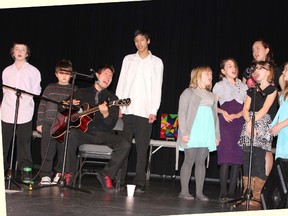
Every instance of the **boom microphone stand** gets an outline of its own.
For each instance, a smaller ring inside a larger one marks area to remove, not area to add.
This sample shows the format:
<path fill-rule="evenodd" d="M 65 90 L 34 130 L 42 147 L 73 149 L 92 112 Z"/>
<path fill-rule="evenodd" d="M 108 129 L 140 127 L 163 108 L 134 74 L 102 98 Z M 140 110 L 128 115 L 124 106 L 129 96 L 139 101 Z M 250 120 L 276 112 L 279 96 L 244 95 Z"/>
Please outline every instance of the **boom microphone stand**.
<path fill-rule="evenodd" d="M 92 192 L 78 188 L 73 187 L 69 185 L 65 185 L 64 182 L 65 179 L 64 178 L 66 163 L 67 154 L 68 140 L 69 142 L 70 126 L 71 114 L 73 102 L 73 98 L 75 86 L 75 83 L 76 75 L 84 76 L 85 77 L 92 78 L 93 80 L 94 76 L 93 75 L 89 75 L 78 73 L 77 72 L 63 69 L 60 69 L 67 72 L 70 72 L 72 76 L 72 84 L 70 98 L 68 114 L 68 118 L 66 132 L 64 140 L 64 149 L 63 162 L 61 176 L 57 185 L 59 186 L 61 194 L 61 198 L 62 197 L 64 196 L 64 192 L 63 188 L 66 187 L 70 189 L 76 190 L 88 193 L 92 193 Z"/>
<path fill-rule="evenodd" d="M 15 180 L 15 178 L 13 178 L 12 173 L 13 162 L 15 145 L 16 135 L 17 124 L 19 109 L 19 99 L 22 93 L 23 93 L 34 96 L 34 94 L 26 92 L 26 91 L 9 86 L 2 84 L 2 86 L 6 87 L 6 88 L 14 90 L 16 95 L 16 100 L 14 117 L 13 132 L 12 142 L 11 151 L 11 155 L 10 162 L 6 177 L 8 181 L 8 184 L 7 189 L 10 190 L 11 188 L 11 182 L 12 182 L 20 189 L 22 189 L 19 183 L 21 183 L 29 186 L 29 190 L 32 187 L 31 184 L 28 184 L 21 181 L 20 182 Z"/>
<path fill-rule="evenodd" d="M 253 77 L 251 74 L 250 76 L 247 80 L 249 79 L 253 81 L 254 85 L 254 86 L 251 87 L 250 90 L 253 91 L 253 95 L 252 102 L 253 100 L 252 108 L 252 112 L 251 121 L 252 125 L 251 127 L 250 146 L 249 158 L 248 177 L 248 183 L 247 188 L 243 195 L 240 198 L 232 200 L 226 202 L 227 204 L 231 203 L 235 203 L 230 207 L 232 211 L 234 209 L 241 204 L 246 201 L 246 210 L 249 210 L 250 199 L 251 201 L 253 197 L 253 192 L 251 188 L 251 177 L 252 171 L 253 151 L 254 138 L 255 118 L 255 107 L 256 95 L 257 89 L 260 91 L 262 96 L 265 96 L 265 93 L 262 92 L 262 90 L 259 85 Z"/>

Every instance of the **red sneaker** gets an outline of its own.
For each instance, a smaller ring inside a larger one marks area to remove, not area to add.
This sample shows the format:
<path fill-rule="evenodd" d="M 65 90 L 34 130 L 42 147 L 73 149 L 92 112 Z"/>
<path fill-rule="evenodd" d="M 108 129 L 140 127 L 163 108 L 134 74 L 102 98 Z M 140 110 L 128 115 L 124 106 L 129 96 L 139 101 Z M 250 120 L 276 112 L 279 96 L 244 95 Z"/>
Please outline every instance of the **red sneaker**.
<path fill-rule="evenodd" d="M 114 189 L 112 181 L 110 177 L 101 175 L 100 173 L 97 173 L 97 178 L 101 184 L 103 189 L 105 189 L 103 190 L 110 193 L 114 193 L 115 191 L 115 189 Z"/>
<path fill-rule="evenodd" d="M 64 175 L 66 186 L 71 186 L 69 185 L 73 182 L 71 182 L 72 177 L 72 173 L 65 173 Z"/>

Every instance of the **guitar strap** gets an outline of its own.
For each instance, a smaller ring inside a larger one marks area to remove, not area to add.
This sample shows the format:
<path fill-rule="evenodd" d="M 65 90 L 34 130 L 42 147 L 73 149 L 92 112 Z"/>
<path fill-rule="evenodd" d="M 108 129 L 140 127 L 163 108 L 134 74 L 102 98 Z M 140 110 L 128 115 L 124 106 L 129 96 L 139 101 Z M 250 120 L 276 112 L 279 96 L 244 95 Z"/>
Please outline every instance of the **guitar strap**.
<path fill-rule="evenodd" d="M 95 99 L 95 104 L 97 105 L 99 102 L 99 94 L 100 92 L 96 90 Z"/>

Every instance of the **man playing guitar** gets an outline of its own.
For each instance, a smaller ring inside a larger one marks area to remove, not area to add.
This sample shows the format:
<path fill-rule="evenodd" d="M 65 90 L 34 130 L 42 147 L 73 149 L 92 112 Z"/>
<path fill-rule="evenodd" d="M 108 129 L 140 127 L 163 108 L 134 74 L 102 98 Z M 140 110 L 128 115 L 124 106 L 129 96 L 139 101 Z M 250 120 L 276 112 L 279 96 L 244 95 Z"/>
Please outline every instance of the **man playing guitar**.
<path fill-rule="evenodd" d="M 106 166 L 97 174 L 97 178 L 106 192 L 114 193 L 114 188 L 112 182 L 118 171 L 122 166 L 123 162 L 129 154 L 130 147 L 130 143 L 120 136 L 114 133 L 113 129 L 118 119 L 119 114 L 119 110 L 118 106 L 109 106 L 109 101 L 114 101 L 118 99 L 116 95 L 107 90 L 108 86 L 111 84 L 114 71 L 113 66 L 107 65 L 98 68 L 95 74 L 96 78 L 94 85 L 87 88 L 80 88 L 75 91 L 73 99 L 73 104 L 88 104 L 90 108 L 98 106 L 99 112 L 95 112 L 88 123 L 87 129 L 84 131 L 77 128 L 71 128 L 69 136 L 69 144 L 67 150 L 65 177 L 72 179 L 72 176 L 77 172 L 77 155 L 76 153 L 79 146 L 86 143 L 92 144 L 94 143 L 106 145 L 112 149 L 113 149 L 112 157 Z M 67 181 L 70 185 L 72 182 Z"/>

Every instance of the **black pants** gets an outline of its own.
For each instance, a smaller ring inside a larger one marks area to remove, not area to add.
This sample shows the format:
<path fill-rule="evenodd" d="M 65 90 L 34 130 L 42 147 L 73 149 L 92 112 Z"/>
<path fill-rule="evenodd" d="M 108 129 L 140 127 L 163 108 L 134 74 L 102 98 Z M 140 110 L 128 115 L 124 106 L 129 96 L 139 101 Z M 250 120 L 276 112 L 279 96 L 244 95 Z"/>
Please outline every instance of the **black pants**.
<path fill-rule="evenodd" d="M 123 115 L 124 129 L 120 134 L 120 135 L 124 137 L 128 140 L 131 145 L 133 137 L 134 135 L 135 141 L 137 154 L 136 171 L 136 175 L 133 181 L 134 184 L 144 186 L 146 183 L 145 172 L 147 161 L 147 152 L 149 147 L 152 128 L 152 124 L 148 122 L 148 119 L 146 118 L 141 117 L 133 115 Z M 122 176 L 121 183 L 125 183 L 125 178 L 127 173 L 128 159 L 126 159 L 122 168 Z"/>
<path fill-rule="evenodd" d="M 16 139 L 15 146 L 17 149 L 17 156 L 18 166 L 21 170 L 24 167 L 31 167 L 31 169 L 33 165 L 31 153 L 31 149 L 32 127 L 32 121 L 22 124 L 17 124 L 16 129 Z M 12 141 L 13 135 L 13 130 L 14 124 L 8 123 L 1 121 L 2 125 L 2 132 L 3 146 L 4 168 L 6 170 L 10 167 L 10 162 L 8 156 Z"/>
<path fill-rule="evenodd" d="M 75 173 L 77 168 L 77 155 L 76 155 L 78 147 L 82 144 L 93 144 L 102 145 L 100 144 L 106 145 L 113 150 L 110 161 L 108 163 L 101 172 L 103 174 L 108 176 L 112 179 L 114 179 L 117 173 L 122 166 L 124 161 L 127 157 L 129 153 L 130 149 L 130 143 L 120 136 L 116 135 L 113 131 L 109 132 L 94 131 L 90 131 L 84 132 L 79 129 L 72 128 L 70 131 L 67 150 L 66 167 L 66 172 L 71 173 Z"/>
<path fill-rule="evenodd" d="M 259 147 L 254 147 L 253 145 L 252 163 L 251 170 L 251 176 L 260 178 L 261 179 L 265 180 L 267 177 L 265 173 L 265 161 L 266 151 Z M 248 176 L 249 168 L 250 149 L 250 146 L 245 146 L 244 149 L 244 159 L 243 170 L 244 176 Z"/>
<path fill-rule="evenodd" d="M 61 172 L 62 171 L 63 159 L 64 143 L 60 143 L 55 139 L 50 136 L 50 130 L 52 125 L 48 123 L 44 122 L 43 121 L 42 128 L 41 149 L 42 167 L 40 173 L 40 177 L 49 176 L 51 179 L 53 172 L 53 168 L 54 160 L 57 153 L 57 163 L 55 167 L 55 171 L 57 172 Z"/>

